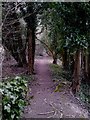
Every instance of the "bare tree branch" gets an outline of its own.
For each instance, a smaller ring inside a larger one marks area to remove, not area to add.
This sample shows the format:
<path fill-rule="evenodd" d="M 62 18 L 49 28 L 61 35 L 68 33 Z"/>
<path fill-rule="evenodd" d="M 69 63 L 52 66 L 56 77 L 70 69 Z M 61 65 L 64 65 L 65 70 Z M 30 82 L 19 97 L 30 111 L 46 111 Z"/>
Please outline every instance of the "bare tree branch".
<path fill-rule="evenodd" d="M 41 34 L 44 30 L 44 26 L 39 33 L 38 31 L 36 34 L 36 35 Z"/>
<path fill-rule="evenodd" d="M 16 11 L 21 3 L 17 3 L 19 4 L 16 4 L 16 6 L 9 10 L 8 10 L 2 23 L 0 27 L 2 27 L 4 24 L 9 13 L 15 9 L 16 7 Z"/>
<path fill-rule="evenodd" d="M 41 42 L 41 43 L 45 45 L 52 55 L 53 57 L 53 52 L 48 45 L 44 42 L 37 38 L 35 39 Z"/>

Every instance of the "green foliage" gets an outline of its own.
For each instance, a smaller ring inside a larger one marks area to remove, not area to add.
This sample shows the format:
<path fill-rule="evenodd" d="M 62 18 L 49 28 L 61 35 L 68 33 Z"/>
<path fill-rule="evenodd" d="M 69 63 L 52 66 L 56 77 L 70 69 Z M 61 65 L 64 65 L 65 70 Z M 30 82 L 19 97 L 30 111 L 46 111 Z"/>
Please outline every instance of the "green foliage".
<path fill-rule="evenodd" d="M 61 66 L 53 64 L 51 64 L 50 67 L 51 67 L 51 71 L 52 75 L 54 78 L 55 79 L 62 80 L 66 80 L 70 81 L 71 79 L 71 73 L 72 72 L 63 70 L 63 68 Z"/>
<path fill-rule="evenodd" d="M 88 3 L 62 3 L 56 2 L 58 3 L 48 3 L 48 8 L 43 12 L 46 13 L 41 16 L 45 16 L 43 15 L 47 16 L 44 18 L 45 17 L 40 18 L 42 19 L 42 23 L 43 25 L 47 25 L 49 34 L 49 39 L 51 46 L 52 50 L 57 54 L 61 54 L 59 53 L 64 50 L 62 49 L 66 46 L 69 51 L 76 51 L 77 47 L 79 49 L 83 48 L 87 48 L 89 43 L 89 38 L 88 40 L 90 29 L 90 24 L 89 26 L 90 20 L 90 4 Z M 48 15 L 48 19 L 45 18 L 47 18 Z"/>
<path fill-rule="evenodd" d="M 50 65 L 51 69 L 52 76 L 56 79 L 60 79 L 61 76 L 60 75 L 62 71 L 60 67 L 59 66 L 55 64 L 52 64 Z"/>
<path fill-rule="evenodd" d="M 68 44 L 67 43 L 67 48 L 68 46 L 70 50 L 70 48 L 72 49 L 79 48 L 79 50 L 82 46 L 82 48 L 86 48 L 88 45 L 87 41 L 89 40 L 87 38 L 88 34 L 89 30 L 90 32 L 90 28 L 88 23 L 90 22 L 89 19 L 90 21 L 90 5 L 87 3 L 73 3 L 67 4 L 69 3 L 65 3 L 61 4 L 61 17 L 63 20 L 64 24 L 63 28 L 64 27 L 63 31 L 64 33 L 64 37 L 66 40 Z M 84 15 L 82 16 L 81 14 L 83 13 Z"/>
<path fill-rule="evenodd" d="M 90 112 L 90 86 L 86 83 L 81 83 L 79 94 L 81 100 L 87 104 L 89 110 Z"/>
<path fill-rule="evenodd" d="M 27 90 L 27 80 L 25 78 L 21 77 L 17 77 L 19 76 L 15 77 L 16 78 L 12 79 L 9 81 L 2 83 L 0 83 L 0 91 L 2 94 L 2 109 L 3 119 L 6 120 L 18 120 L 22 112 L 23 108 L 24 107 L 26 103 L 25 101 L 25 97 Z"/>

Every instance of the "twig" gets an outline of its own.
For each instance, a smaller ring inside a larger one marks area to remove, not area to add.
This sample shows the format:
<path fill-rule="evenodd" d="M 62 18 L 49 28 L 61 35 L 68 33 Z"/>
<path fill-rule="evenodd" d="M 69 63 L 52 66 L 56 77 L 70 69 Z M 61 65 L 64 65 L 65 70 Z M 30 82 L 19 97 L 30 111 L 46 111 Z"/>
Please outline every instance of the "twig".
<path fill-rule="evenodd" d="M 59 118 L 62 118 L 63 116 L 63 115 L 62 111 L 59 111 L 55 106 L 54 107 L 55 103 L 50 102 L 49 105 L 53 108 L 54 114 L 53 115 L 48 117 L 49 118 L 51 118 L 57 115 L 58 115 L 59 112 Z M 45 97 L 44 102 L 47 104 L 48 103 Z M 54 105 L 53 105 L 53 104 L 54 104 Z"/>
<path fill-rule="evenodd" d="M 37 114 L 39 115 L 45 115 L 53 113 L 55 111 L 51 111 L 50 112 L 42 113 Z"/>
<path fill-rule="evenodd" d="M 7 12 L 3 21 L 3 22 L 0 27 L 2 27 L 3 26 L 8 15 L 8 14 L 16 8 L 18 8 L 18 6 L 22 3 L 18 3 L 16 6 L 9 10 Z"/>

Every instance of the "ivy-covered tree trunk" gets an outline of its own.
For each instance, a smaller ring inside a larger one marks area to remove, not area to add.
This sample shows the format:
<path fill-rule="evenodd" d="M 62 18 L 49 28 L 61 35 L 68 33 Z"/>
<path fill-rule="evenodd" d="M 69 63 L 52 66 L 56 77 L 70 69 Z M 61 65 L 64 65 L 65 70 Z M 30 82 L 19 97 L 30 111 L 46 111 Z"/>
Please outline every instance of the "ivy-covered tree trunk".
<path fill-rule="evenodd" d="M 73 77 L 72 86 L 71 84 L 73 94 L 77 94 L 75 93 L 78 92 L 80 84 L 80 79 L 81 65 L 81 54 L 80 50 L 77 50 L 75 55 L 75 59 L 74 70 Z"/>

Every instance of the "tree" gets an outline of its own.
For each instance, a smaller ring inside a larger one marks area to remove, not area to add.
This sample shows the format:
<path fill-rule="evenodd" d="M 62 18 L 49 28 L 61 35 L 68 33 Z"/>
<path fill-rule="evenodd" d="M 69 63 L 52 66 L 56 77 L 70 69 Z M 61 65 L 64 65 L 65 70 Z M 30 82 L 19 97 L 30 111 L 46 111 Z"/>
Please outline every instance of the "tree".
<path fill-rule="evenodd" d="M 44 25 L 45 29 L 46 28 L 48 36 L 48 42 L 50 50 L 51 52 L 52 50 L 51 54 L 52 52 L 53 62 L 55 64 L 57 64 L 58 52 L 59 52 L 58 49 L 58 42 L 60 38 L 59 31 L 60 33 L 60 29 L 59 29 L 57 24 L 58 24 L 60 20 L 58 19 L 58 15 L 57 11 L 53 8 L 49 8 L 51 7 L 49 6 L 53 4 L 51 3 L 52 4 L 48 3 L 48 5 L 47 9 L 44 10 L 41 18 L 41 24 Z"/>
<path fill-rule="evenodd" d="M 75 95 L 80 85 L 80 81 L 81 67 L 81 53 L 83 48 L 87 48 L 88 43 L 87 40 L 87 34 L 89 31 L 88 25 L 87 25 L 89 21 L 89 17 L 90 11 L 87 10 L 90 10 L 90 5 L 87 3 L 82 3 L 76 4 L 78 3 L 70 3 L 72 4 L 65 3 L 67 4 L 62 4 L 62 9 L 63 7 L 62 11 L 61 16 L 62 14 L 62 18 L 64 21 L 65 25 L 65 29 L 68 34 L 66 34 L 66 38 L 68 41 L 67 48 L 69 45 L 70 49 L 73 47 L 73 49 L 75 52 L 74 71 L 73 76 L 72 87 L 72 91 Z M 83 17 L 81 14 L 82 12 L 84 15 Z"/>
<path fill-rule="evenodd" d="M 28 70 L 29 74 L 35 73 L 34 72 L 34 63 L 35 49 L 35 43 L 36 33 L 37 19 L 37 15 L 42 9 L 42 5 L 39 3 L 31 2 L 27 2 L 29 3 L 25 3 L 25 10 L 21 4 L 20 9 L 22 13 L 23 18 L 26 14 L 27 15 L 24 19 L 27 25 L 27 37 L 28 51 L 28 64 L 29 70 L 28 68 L 29 72 Z"/>
<path fill-rule="evenodd" d="M 11 4 L 11 2 L 9 3 L 2 3 L 3 5 L 2 9 L 3 13 L 2 20 L 3 24 L 2 29 L 2 43 L 4 46 L 4 48 L 7 48 L 10 52 L 11 54 L 17 62 L 18 64 L 18 66 L 23 66 L 27 64 L 25 50 L 25 48 L 22 41 L 21 34 L 21 28 L 20 24 L 16 10 L 17 9 L 19 8 L 15 5 L 17 4 L 13 2 Z"/>
<path fill-rule="evenodd" d="M 48 21 L 46 18 L 46 21 L 44 20 L 43 24 L 47 24 L 48 26 L 50 35 L 49 35 L 52 45 L 51 43 L 54 53 L 58 52 L 57 53 L 57 55 L 61 55 L 62 57 L 63 68 L 66 69 L 71 65 L 72 70 L 73 74 L 72 86 L 72 91 L 75 95 L 80 85 L 81 73 L 82 69 L 81 64 L 81 60 L 83 61 L 82 57 L 81 56 L 83 50 L 86 51 L 89 44 L 89 40 L 90 24 L 89 26 L 90 20 L 90 7 L 89 3 L 62 3 L 56 2 L 58 3 L 47 3 L 49 4 L 49 8 L 46 9 L 45 13 L 47 13 L 48 19 Z M 90 67 L 88 67 L 88 74 L 90 77 Z M 88 57 L 85 59 L 88 59 L 88 66 L 90 66 L 89 63 L 89 54 Z M 82 14 L 83 12 L 83 16 Z"/>

